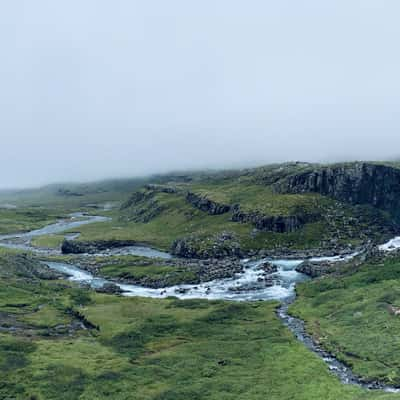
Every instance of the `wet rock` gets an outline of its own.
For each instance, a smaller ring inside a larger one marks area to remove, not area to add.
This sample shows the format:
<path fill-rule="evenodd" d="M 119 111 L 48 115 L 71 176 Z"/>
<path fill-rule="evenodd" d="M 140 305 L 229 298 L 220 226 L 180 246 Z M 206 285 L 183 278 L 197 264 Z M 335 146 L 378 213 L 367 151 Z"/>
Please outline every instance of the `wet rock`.
<path fill-rule="evenodd" d="M 177 288 L 176 290 L 175 288 L 175 293 L 178 294 L 184 294 L 188 292 L 190 290 L 186 288 Z"/>
<path fill-rule="evenodd" d="M 340 262 L 331 262 L 327 261 L 319 262 L 315 262 L 309 260 L 305 261 L 295 268 L 296 271 L 307 275 L 313 278 L 315 278 L 335 272 L 344 263 Z"/>
<path fill-rule="evenodd" d="M 113 283 L 109 282 L 107 283 L 106 283 L 101 287 L 100 288 L 96 288 L 96 292 L 100 293 L 111 294 L 119 294 L 123 293 L 123 290 L 117 285 Z"/>
<path fill-rule="evenodd" d="M 278 271 L 278 267 L 275 265 L 269 262 L 263 262 L 265 263 L 261 264 L 259 268 L 263 270 L 265 273 L 270 274 L 274 273 Z"/>
<path fill-rule="evenodd" d="M 261 281 L 246 283 L 241 285 L 229 287 L 228 290 L 231 292 L 235 293 L 250 292 L 264 289 L 268 287 L 274 286 L 275 282 L 271 279 L 261 279 Z"/>

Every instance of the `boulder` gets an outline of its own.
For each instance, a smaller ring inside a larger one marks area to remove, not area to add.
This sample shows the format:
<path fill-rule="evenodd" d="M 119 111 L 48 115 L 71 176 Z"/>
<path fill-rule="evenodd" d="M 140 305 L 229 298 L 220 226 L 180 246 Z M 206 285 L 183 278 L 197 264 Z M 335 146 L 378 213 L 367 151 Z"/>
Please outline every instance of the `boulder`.
<path fill-rule="evenodd" d="M 108 294 L 121 294 L 123 291 L 119 286 L 113 283 L 109 282 L 106 282 L 102 287 L 98 288 L 96 288 L 96 292 Z"/>

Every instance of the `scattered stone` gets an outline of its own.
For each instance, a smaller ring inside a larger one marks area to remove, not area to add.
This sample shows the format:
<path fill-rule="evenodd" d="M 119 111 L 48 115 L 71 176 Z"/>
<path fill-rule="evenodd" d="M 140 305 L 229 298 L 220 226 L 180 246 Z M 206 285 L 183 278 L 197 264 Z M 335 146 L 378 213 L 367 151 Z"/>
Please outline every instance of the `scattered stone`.
<path fill-rule="evenodd" d="M 113 283 L 109 282 L 106 282 L 102 287 L 98 288 L 96 288 L 96 292 L 100 293 L 111 294 L 119 294 L 123 293 L 123 290 L 117 285 Z"/>
<path fill-rule="evenodd" d="M 333 263 L 328 261 L 320 262 L 315 262 L 307 260 L 295 268 L 296 271 L 307 275 L 313 278 L 319 277 L 330 273 L 336 270 L 338 266 L 338 262 Z"/>
<path fill-rule="evenodd" d="M 399 316 L 400 314 L 400 307 L 396 307 L 392 305 L 388 305 L 388 309 L 390 313 L 396 316 Z"/>
<path fill-rule="evenodd" d="M 277 272 L 278 268 L 277 266 L 269 262 L 263 262 L 265 263 L 261 264 L 259 268 L 263 270 L 265 273 L 270 274 Z"/>
<path fill-rule="evenodd" d="M 186 288 L 177 288 L 176 290 L 175 288 L 175 293 L 178 294 L 184 294 L 188 292 L 190 290 Z"/>

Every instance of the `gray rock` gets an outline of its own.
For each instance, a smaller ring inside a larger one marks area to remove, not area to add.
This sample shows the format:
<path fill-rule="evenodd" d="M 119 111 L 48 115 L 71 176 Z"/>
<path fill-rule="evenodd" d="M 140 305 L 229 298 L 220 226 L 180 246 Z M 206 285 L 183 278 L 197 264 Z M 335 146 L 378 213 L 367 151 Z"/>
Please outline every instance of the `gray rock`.
<path fill-rule="evenodd" d="M 308 223 L 318 221 L 322 216 L 318 214 L 311 214 L 299 213 L 298 215 L 284 216 L 272 216 L 264 215 L 258 212 L 245 212 L 241 211 L 240 206 L 237 205 L 233 207 L 231 220 L 235 222 L 246 223 L 251 223 L 260 231 L 269 231 L 279 233 L 293 232 L 299 229 Z"/>
<path fill-rule="evenodd" d="M 314 192 L 329 196 L 341 201 L 353 204 L 367 204 L 392 213 L 395 217 L 400 217 L 400 170 L 389 166 L 362 162 L 357 163 L 343 164 L 332 166 L 310 169 L 297 174 L 294 174 L 284 179 L 275 185 L 275 190 L 282 193 L 297 193 Z"/>
<path fill-rule="evenodd" d="M 230 205 L 222 204 L 209 199 L 207 197 L 196 194 L 192 192 L 188 192 L 186 196 L 186 200 L 194 207 L 206 212 L 211 215 L 218 215 L 226 213 L 230 211 Z"/>
<path fill-rule="evenodd" d="M 96 289 L 96 291 L 100 293 L 111 294 L 121 294 L 123 291 L 119 286 L 113 283 L 109 282 L 107 283 L 106 283 L 101 287 Z"/>

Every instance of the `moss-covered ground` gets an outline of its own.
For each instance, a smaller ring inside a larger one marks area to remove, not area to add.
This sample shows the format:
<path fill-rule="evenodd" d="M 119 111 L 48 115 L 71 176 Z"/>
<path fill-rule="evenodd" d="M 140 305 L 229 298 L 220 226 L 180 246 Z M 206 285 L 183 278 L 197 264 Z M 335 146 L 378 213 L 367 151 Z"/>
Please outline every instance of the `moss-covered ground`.
<path fill-rule="evenodd" d="M 50 235 L 46 235 L 34 237 L 31 242 L 31 243 L 34 247 L 43 248 L 57 249 L 60 248 L 63 241 L 65 237 L 63 234 L 54 234 Z"/>
<path fill-rule="evenodd" d="M 3 328 L 5 318 L 20 329 L 0 333 L 0 399 L 72 400 L 115 399 L 153 400 L 222 399 L 291 399 L 296 400 L 345 399 L 396 399 L 400 396 L 376 392 L 370 393 L 358 388 L 341 384 L 328 370 L 323 361 L 303 347 L 280 322 L 275 315 L 276 302 L 233 303 L 220 301 L 193 300 L 129 298 L 99 294 L 72 287 L 64 281 L 47 281 L 2 276 L 0 280 L 0 310 Z M 80 313 L 98 329 L 63 331 L 53 336 L 48 333 L 56 326 L 69 324 L 72 318 L 70 308 Z M 5 263 L 13 263 L 11 258 L 0 260 L 6 270 Z"/>
<path fill-rule="evenodd" d="M 400 385 L 400 317 L 393 314 L 391 307 L 400 307 L 400 258 L 392 257 L 383 261 L 379 260 L 359 267 L 356 271 L 350 270 L 339 276 L 326 277 L 298 287 L 299 296 L 296 302 L 291 308 L 291 312 L 307 321 L 307 329 L 323 346 L 352 367 L 357 374 L 371 380 L 378 379 L 393 384 Z"/>
<path fill-rule="evenodd" d="M 128 280 L 136 283 L 140 283 L 144 285 L 159 281 L 163 282 L 163 286 L 172 286 L 184 283 L 193 283 L 198 282 L 198 275 L 195 268 L 189 269 L 185 266 L 181 266 L 172 264 L 166 264 L 162 259 L 158 259 L 136 256 L 112 256 L 114 257 L 98 258 L 96 261 L 97 266 L 99 266 L 99 272 L 101 276 L 111 279 Z"/>
<path fill-rule="evenodd" d="M 48 224 L 50 224 L 66 216 L 65 211 L 58 210 L 38 207 L 33 208 L 29 207 L 28 208 L 24 207 L 19 209 L 0 209 L 0 234 L 6 234 L 20 232 L 24 232 L 40 228 Z"/>
<path fill-rule="evenodd" d="M 400 395 L 365 390 L 340 383 L 320 358 L 308 350 L 284 327 L 275 314 L 276 302 L 233 303 L 221 301 L 131 298 L 96 293 L 51 275 L 29 258 L 21 257 L 18 253 L 0 249 L 0 400 L 91 400 L 95 399 L 136 400 L 226 400 L 230 399 L 257 400 L 329 400 L 400 399 Z M 190 181 L 185 186 L 216 201 L 240 202 L 244 210 L 257 210 L 264 213 L 289 215 L 299 207 L 305 210 L 314 210 L 314 205 L 334 211 L 331 225 L 323 221 L 311 223 L 293 233 L 254 232 L 254 225 L 231 222 L 229 213 L 215 216 L 196 209 L 181 194 L 155 193 L 150 202 L 137 207 L 107 211 L 93 210 L 113 217 L 113 221 L 80 227 L 81 240 L 110 239 L 131 239 L 168 250 L 175 239 L 191 235 L 201 237 L 205 246 L 213 244 L 212 237 L 226 230 L 233 233 L 243 249 L 300 248 L 317 247 L 332 234 L 332 226 L 343 234 L 340 240 L 358 243 L 361 235 L 379 235 L 379 221 L 365 210 L 363 223 L 348 224 L 356 209 L 313 196 L 278 197 L 259 183 L 269 183 L 262 170 L 250 178 L 227 174 L 216 184 L 215 179 Z M 400 386 L 400 317 L 392 314 L 400 305 L 400 260 L 394 257 L 384 261 L 378 260 L 334 276 L 323 278 L 298 286 L 299 297 L 290 311 L 306 320 L 309 331 L 322 345 L 352 367 L 355 373 L 368 379 L 378 379 Z M 120 186 L 115 190 L 107 183 L 107 188 L 74 186 L 25 198 L 16 209 L 0 209 L 0 234 L 39 228 L 74 210 L 87 210 L 89 200 L 100 206 L 107 201 L 124 202 L 131 192 Z M 102 273 L 110 277 L 131 276 L 137 278 L 145 275 L 154 277 L 176 273 L 155 262 L 139 266 L 128 257 L 103 265 Z M 58 247 L 62 235 L 35 238 L 35 246 Z M 143 222 L 138 217 L 143 207 L 152 211 Z M 33 207 L 34 203 L 42 203 L 43 207 Z M 63 260 L 74 257 L 59 257 Z"/>

